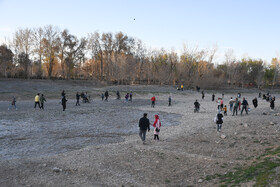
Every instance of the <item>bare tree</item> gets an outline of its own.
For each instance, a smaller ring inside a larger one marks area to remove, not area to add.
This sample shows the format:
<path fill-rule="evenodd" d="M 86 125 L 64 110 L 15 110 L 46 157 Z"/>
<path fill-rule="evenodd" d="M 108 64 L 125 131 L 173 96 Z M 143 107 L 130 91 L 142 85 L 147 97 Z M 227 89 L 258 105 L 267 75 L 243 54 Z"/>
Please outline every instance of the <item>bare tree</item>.
<path fill-rule="evenodd" d="M 20 54 L 25 53 L 25 56 L 30 56 L 32 52 L 33 40 L 33 36 L 32 38 L 33 33 L 31 29 L 27 28 L 25 29 L 19 29 L 15 32 L 14 36 L 13 45 L 15 49 L 15 55 L 17 56 Z M 27 67 L 24 68 L 26 77 L 29 77 L 29 65 L 32 63 L 26 63 Z"/>
<path fill-rule="evenodd" d="M 38 69 L 37 75 L 40 77 L 42 77 L 42 63 L 43 49 L 43 45 L 44 31 L 40 26 L 39 28 L 33 29 L 32 35 L 32 39 L 34 46 L 33 52 L 37 55 L 38 59 L 39 68 Z"/>
<path fill-rule="evenodd" d="M 133 51 L 133 55 L 135 59 L 136 65 L 136 73 L 137 71 L 135 78 L 141 82 L 141 78 L 143 79 L 145 77 L 144 73 L 145 73 L 147 69 L 144 68 L 144 63 L 147 56 L 147 50 L 144 45 L 142 41 L 140 40 L 135 40 L 135 46 Z"/>
<path fill-rule="evenodd" d="M 103 58 L 103 54 L 101 45 L 100 40 L 100 36 L 98 32 L 94 32 L 96 33 L 92 33 L 88 34 L 88 40 L 87 38 L 88 43 L 87 48 L 90 52 L 92 61 L 95 62 L 100 61 L 100 67 L 98 71 L 95 72 L 99 72 L 100 79 L 103 80 L 104 76 Z M 91 73 L 94 74 L 94 72 Z M 96 66 L 97 68 L 97 63 Z"/>
<path fill-rule="evenodd" d="M 102 44 L 101 44 L 104 57 L 105 66 L 106 68 L 106 77 L 114 77 L 114 73 L 116 66 L 115 62 L 114 65 L 112 60 L 113 56 L 113 52 L 114 44 L 113 37 L 112 33 L 103 33 L 101 39 Z"/>
<path fill-rule="evenodd" d="M 43 42 L 44 54 L 45 60 L 47 64 L 47 69 L 49 79 L 50 78 L 52 77 L 53 67 L 54 67 L 55 59 L 59 50 L 59 32 L 58 28 L 53 27 L 52 25 L 49 25 L 44 28 L 45 30 L 45 37 L 43 38 Z"/>

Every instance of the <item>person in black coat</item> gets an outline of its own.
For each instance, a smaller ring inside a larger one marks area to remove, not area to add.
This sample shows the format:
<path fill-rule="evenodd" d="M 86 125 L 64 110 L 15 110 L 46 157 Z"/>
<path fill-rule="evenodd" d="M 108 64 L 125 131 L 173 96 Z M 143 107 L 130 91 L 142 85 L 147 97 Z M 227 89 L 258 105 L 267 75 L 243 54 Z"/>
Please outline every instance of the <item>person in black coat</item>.
<path fill-rule="evenodd" d="M 108 91 L 105 91 L 105 95 L 104 93 L 105 97 L 105 101 L 108 101 L 109 94 Z"/>
<path fill-rule="evenodd" d="M 200 107 L 200 103 L 196 100 L 194 103 L 195 108 L 194 112 L 199 112 Z"/>
<path fill-rule="evenodd" d="M 270 104 L 270 106 L 273 111 L 275 106 L 275 105 L 274 101 L 275 103 L 275 96 L 271 99 Z"/>
<path fill-rule="evenodd" d="M 258 101 L 256 96 L 252 101 L 253 104 L 256 109 L 258 105 Z"/>
<path fill-rule="evenodd" d="M 66 104 L 67 100 L 65 95 L 62 97 L 62 102 L 63 110 L 64 112 L 66 108 Z"/>
<path fill-rule="evenodd" d="M 220 111 L 219 109 L 216 117 L 217 131 L 219 131 L 220 133 L 221 129 L 223 122 L 223 116 Z"/>
<path fill-rule="evenodd" d="M 212 97 L 212 101 L 215 101 L 215 94 L 213 93 Z"/>
<path fill-rule="evenodd" d="M 77 102 L 76 100 L 76 106 L 80 106 L 79 100 L 80 98 L 79 92 L 77 92 L 76 94 L 76 98 Z"/>
<path fill-rule="evenodd" d="M 119 91 L 116 92 L 117 98 L 117 100 L 120 100 L 121 99 Z"/>
<path fill-rule="evenodd" d="M 148 118 L 147 117 L 147 113 L 144 113 L 143 117 L 139 120 L 139 126 L 140 130 L 139 131 L 139 135 L 143 143 L 144 144 L 145 144 L 146 132 L 147 130 L 150 131 L 150 123 Z"/>
<path fill-rule="evenodd" d="M 241 114 L 241 116 L 244 109 L 245 109 L 247 115 L 248 113 L 248 106 L 249 106 L 247 101 L 243 96 L 243 100 L 241 106 L 242 104 Z"/>

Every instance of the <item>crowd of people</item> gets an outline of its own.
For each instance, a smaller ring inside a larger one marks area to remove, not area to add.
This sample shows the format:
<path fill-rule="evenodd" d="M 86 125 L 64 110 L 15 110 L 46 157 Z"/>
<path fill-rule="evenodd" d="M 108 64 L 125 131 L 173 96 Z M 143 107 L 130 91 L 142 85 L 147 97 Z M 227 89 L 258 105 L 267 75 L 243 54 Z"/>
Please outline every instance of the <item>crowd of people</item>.
<path fill-rule="evenodd" d="M 241 117 L 245 111 L 247 116 L 250 111 L 249 104 L 245 97 L 243 97 L 241 102 L 241 93 L 238 93 L 234 100 L 232 96 L 228 102 L 229 106 L 229 110 L 232 114 L 232 116 L 237 116 L 239 110 Z M 214 121 L 217 125 L 217 131 L 220 132 L 224 121 L 224 116 L 227 116 L 228 111 L 227 106 L 224 101 L 224 93 L 222 93 L 222 97 L 218 97 L 215 101 L 215 95 L 213 92 L 212 97 L 212 101 L 217 103 L 217 113 L 215 116 Z M 146 134 L 147 131 L 150 131 L 151 124 L 148 118 L 148 114 L 144 113 L 143 117 L 139 121 L 139 135 L 144 145 L 145 144 Z M 47 101 L 43 94 L 37 93 L 35 97 L 34 111 L 37 107 L 40 109 L 44 110 L 44 103 Z M 162 126 L 159 117 L 159 115 L 155 115 L 155 120 L 152 126 L 154 127 L 154 140 L 159 140 L 159 134 L 161 126 Z M 267 94 L 263 94 L 259 93 L 259 98 L 263 97 L 262 98 L 268 102 L 270 102 L 270 107 L 273 111 L 275 107 L 275 96 L 273 96 L 268 92 Z M 76 94 L 76 106 L 81 106 L 79 101 L 81 97 L 84 103 L 90 102 L 87 92 L 81 92 L 80 95 L 78 91 Z M 61 94 L 61 103 L 63 111 L 67 110 L 66 109 L 66 105 L 67 101 L 65 90 L 63 90 Z M 108 102 L 109 93 L 107 89 L 101 96 L 102 101 Z M 8 108 L 9 111 L 12 107 L 17 110 L 16 99 L 17 98 L 13 97 L 11 104 Z M 199 112 L 201 105 L 196 99 L 194 105 L 194 112 Z M 125 102 L 132 101 L 132 92 L 128 93 L 128 91 L 125 95 Z M 154 108 L 156 104 L 156 98 L 154 94 L 151 99 L 151 107 Z M 254 108 L 258 108 L 258 100 L 256 96 L 252 101 Z M 119 100 L 121 99 L 120 91 L 116 91 L 116 99 Z M 170 95 L 168 98 L 168 106 L 172 106 L 172 100 Z M 201 91 L 202 96 L 202 100 L 204 100 L 205 94 L 204 90 Z M 183 87 L 181 84 L 181 89 L 183 92 Z"/>

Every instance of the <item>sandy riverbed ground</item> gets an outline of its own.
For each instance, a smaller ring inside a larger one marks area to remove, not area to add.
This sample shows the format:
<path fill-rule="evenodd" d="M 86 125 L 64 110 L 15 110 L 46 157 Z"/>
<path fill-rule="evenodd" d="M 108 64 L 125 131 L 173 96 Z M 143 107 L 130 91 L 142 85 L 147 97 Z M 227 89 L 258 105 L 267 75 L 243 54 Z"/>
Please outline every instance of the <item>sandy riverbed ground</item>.
<path fill-rule="evenodd" d="M 172 87 L 148 86 L 125 86 L 97 87 L 90 85 L 68 84 L 53 82 L 1 81 L 0 122 L 0 186 L 7 186 L 166 186 L 219 186 L 219 180 L 205 181 L 207 175 L 221 174 L 231 171 L 235 168 L 248 165 L 268 148 L 278 147 L 280 139 L 279 131 L 280 129 L 279 116 L 275 116 L 280 112 L 277 102 L 279 94 L 271 93 L 276 96 L 276 105 L 275 110 L 271 111 L 267 102 L 259 99 L 259 106 L 247 115 L 232 116 L 230 111 L 226 117 L 225 115 L 221 133 L 217 132 L 213 119 L 217 111 L 217 104 L 211 101 L 211 95 L 213 91 L 206 91 L 206 96 L 204 100 L 200 99 L 202 94 L 192 91 L 179 92 Z M 159 137 L 159 142 L 153 140 L 153 131 L 147 132 L 147 144 L 143 146 L 138 135 L 138 121 L 145 111 L 152 123 L 154 114 L 159 114 L 163 125 Z M 74 93 L 78 90 L 89 92 L 93 99 L 91 103 L 75 107 Z M 46 96 L 45 110 L 33 109 L 34 99 L 36 92 L 43 92 Z M 126 103 L 122 100 L 115 100 L 115 90 L 120 90 L 123 96 L 126 91 L 134 91 L 133 103 Z M 68 97 L 67 109 L 63 113 L 59 100 L 61 89 L 65 89 Z M 242 96 L 246 97 L 251 106 L 252 99 L 258 95 L 258 91 L 247 90 L 242 92 Z M 108 102 L 102 102 L 98 94 L 108 89 L 112 96 Z M 7 110 L 13 95 L 16 95 L 18 110 Z M 199 113 L 193 113 L 193 102 L 198 99 L 202 107 Z M 235 97 L 240 90 L 225 93 L 225 103 L 227 104 L 231 96 Z M 156 108 L 151 108 L 150 99 L 153 94 L 157 99 Z M 173 107 L 168 107 L 168 95 L 172 96 Z M 221 96 L 221 91 L 216 91 L 216 98 Z M 53 172 L 55 167 L 60 168 L 60 172 Z M 225 139 L 221 139 L 221 135 L 226 135 Z M 264 111 L 268 115 L 263 115 Z"/>

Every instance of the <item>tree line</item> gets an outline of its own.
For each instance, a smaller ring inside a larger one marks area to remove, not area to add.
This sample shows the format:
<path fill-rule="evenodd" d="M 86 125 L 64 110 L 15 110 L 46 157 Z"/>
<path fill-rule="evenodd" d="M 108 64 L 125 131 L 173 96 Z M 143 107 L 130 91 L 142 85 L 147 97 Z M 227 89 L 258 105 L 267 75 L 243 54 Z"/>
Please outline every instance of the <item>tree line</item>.
<path fill-rule="evenodd" d="M 57 27 L 50 25 L 44 27 L 19 29 L 13 34 L 11 41 L 4 43 L 0 46 L 0 76 L 8 78 L 20 78 L 81 79 L 103 81 L 115 84 L 159 84 L 176 85 L 183 84 L 189 87 L 199 86 L 205 88 L 216 88 L 221 86 L 254 87 L 275 86 L 279 84 L 279 79 L 278 75 L 279 69 L 279 59 L 273 58 L 270 64 L 266 64 L 262 59 L 245 58 L 236 60 L 233 50 L 226 51 L 224 55 L 225 59 L 221 64 L 215 65 L 214 61 L 217 51 L 217 46 L 206 49 L 184 45 L 181 53 L 173 51 L 167 51 L 164 49 L 148 49 L 141 40 L 128 36 L 122 32 L 114 33 L 102 33 L 96 32 L 90 33 L 85 37 L 80 38 L 70 33 L 67 29 L 61 30 Z"/>

